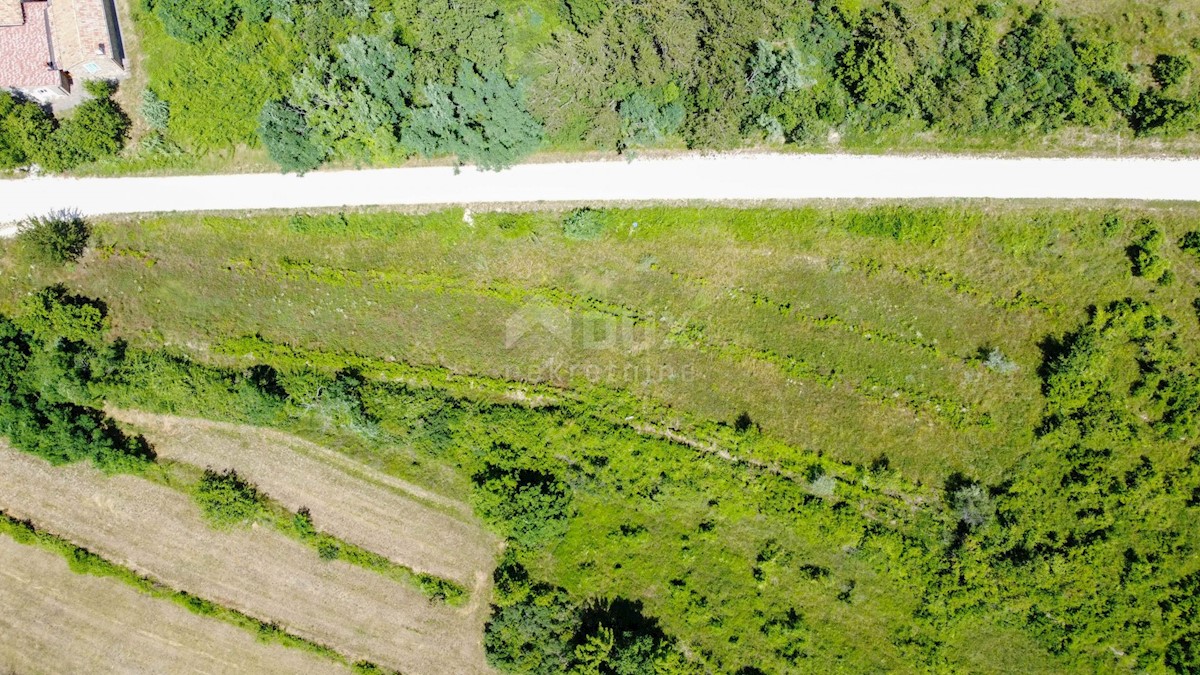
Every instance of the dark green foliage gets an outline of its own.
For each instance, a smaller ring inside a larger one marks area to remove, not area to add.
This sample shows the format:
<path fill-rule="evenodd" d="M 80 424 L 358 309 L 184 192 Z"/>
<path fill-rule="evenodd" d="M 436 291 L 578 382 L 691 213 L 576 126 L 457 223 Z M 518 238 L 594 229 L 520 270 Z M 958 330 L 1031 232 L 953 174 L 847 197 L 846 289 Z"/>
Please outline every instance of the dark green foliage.
<path fill-rule="evenodd" d="M 260 493 L 255 485 L 244 480 L 232 469 L 218 472 L 208 467 L 194 490 L 193 495 L 206 517 L 217 527 L 229 527 L 254 522 L 266 516 L 265 496 Z"/>
<path fill-rule="evenodd" d="M 911 23 L 900 5 L 890 0 L 863 17 L 850 48 L 842 55 L 837 76 L 856 100 L 865 106 L 895 104 L 908 88 L 917 70 L 920 55 L 914 52 L 920 47 L 914 42 L 912 34 L 915 28 Z"/>
<path fill-rule="evenodd" d="M 311 142 L 309 137 L 311 133 L 301 113 L 285 103 L 270 100 L 264 107 L 259 117 L 259 135 L 272 160 L 276 162 L 285 173 L 293 172 L 301 175 L 320 166 L 324 159 L 326 153 Z"/>
<path fill-rule="evenodd" d="M 56 122 L 51 115 L 35 103 L 17 98 L 8 91 L 0 91 L 0 170 L 7 170 L 21 167 L 31 163 L 45 164 L 45 159 L 51 136 L 56 127 Z"/>
<path fill-rule="evenodd" d="M 116 85 L 106 81 L 88 82 L 89 90 L 95 97 L 80 104 L 60 123 L 51 115 L 36 104 L 15 99 L 8 92 L 0 92 L 0 170 L 36 164 L 50 171 L 61 171 L 117 154 L 123 148 L 130 125 L 130 119 L 111 98 Z"/>
<path fill-rule="evenodd" d="M 1160 54 L 1156 58 L 1151 67 L 1152 76 L 1161 87 L 1165 89 L 1176 85 L 1183 81 L 1191 71 L 1191 62 L 1186 56 L 1176 55 Z"/>
<path fill-rule="evenodd" d="M 1140 134 L 1167 134 L 1187 132 L 1195 129 L 1200 122 L 1200 103 L 1170 97 L 1155 91 L 1148 91 L 1141 96 L 1130 117 L 1130 126 Z"/>
<path fill-rule="evenodd" d="M 118 84 L 116 80 L 97 79 L 84 81 L 83 86 L 86 92 L 94 98 L 99 99 L 108 99 L 113 97 L 116 93 L 118 89 Z"/>
<path fill-rule="evenodd" d="M 148 0 L 167 34 L 179 40 L 190 43 L 198 43 L 208 40 L 223 38 L 232 30 L 236 22 L 236 3 L 232 0 Z"/>
<path fill-rule="evenodd" d="M 1144 304 L 1123 301 L 1095 311 L 1091 320 L 1068 338 L 1067 350 L 1048 364 L 1046 379 L 1046 415 L 1037 446 L 1014 471 L 1012 482 L 996 500 L 997 519 L 1004 527 L 980 528 L 982 556 L 964 562 L 1006 591 L 999 603 L 1027 608 L 1031 621 L 1029 629 L 1051 652 L 1086 655 L 1121 633 L 1123 648 L 1146 667 L 1163 661 L 1160 645 L 1191 629 L 1187 612 L 1162 612 L 1179 598 L 1172 588 L 1184 583 L 1194 545 L 1186 533 L 1194 508 L 1188 504 L 1193 486 L 1200 486 L 1195 463 L 1174 467 L 1151 449 L 1156 433 L 1174 434 L 1176 430 L 1167 417 L 1143 422 L 1147 412 L 1174 395 L 1151 382 L 1138 383 L 1132 397 L 1119 381 L 1130 373 L 1185 372 L 1193 367 L 1180 361 L 1169 321 Z M 1193 414 L 1197 404 L 1194 375 L 1188 374 L 1192 395 L 1185 408 Z"/>
<path fill-rule="evenodd" d="M 49 345 L 61 340 L 86 343 L 97 345 L 102 338 L 106 325 L 104 304 L 79 295 L 70 294 L 64 286 L 58 285 L 42 289 L 23 300 L 21 313 L 16 322 L 35 339 Z"/>
<path fill-rule="evenodd" d="M 171 139 L 196 150 L 225 148 L 259 139 L 290 167 L 314 167 L 316 158 L 394 164 L 413 154 L 449 156 L 490 169 L 508 166 L 545 145 L 552 149 L 619 149 L 685 142 L 689 147 L 722 149 L 762 140 L 812 146 L 841 141 L 860 148 L 888 144 L 1029 148 L 1034 141 L 1065 127 L 1089 128 L 1105 136 L 1121 129 L 1172 137 L 1195 133 L 1200 116 L 1188 55 L 1161 55 L 1149 68 L 1162 86 L 1140 83 L 1145 46 L 1122 43 L 1122 26 L 1046 4 L 991 2 L 943 9 L 908 1 L 646 0 L 642 2 L 571 0 L 547 5 L 479 0 L 398 1 L 382 5 L 361 0 L 151 0 L 146 15 L 179 40 L 152 35 L 151 85 L 176 110 Z M 282 108 L 263 108 L 271 100 L 298 110 L 310 133 Z M 264 127 L 263 111 L 276 123 Z"/>
<path fill-rule="evenodd" d="M 528 572 L 511 552 L 507 552 L 494 574 L 497 592 L 492 615 L 485 628 L 484 637 L 489 663 L 505 672 L 553 675 L 566 672 L 602 673 L 608 675 L 637 675 L 654 672 L 669 672 L 673 642 L 659 628 L 657 621 L 644 615 L 642 603 L 619 598 L 579 604 L 571 600 L 565 590 L 531 580 Z"/>
<path fill-rule="evenodd" d="M 131 123 L 128 117 L 115 101 L 108 97 L 88 100 L 77 106 L 54 133 L 52 140 L 55 146 L 56 159 L 47 168 L 63 170 L 115 155 L 123 148 Z"/>
<path fill-rule="evenodd" d="M 280 156 L 293 159 L 303 156 L 305 165 L 316 158 L 332 154 L 360 161 L 387 160 L 402 156 L 399 137 L 411 104 L 413 57 L 410 49 L 382 36 L 352 36 L 336 48 L 334 56 L 316 56 L 294 80 L 287 106 L 295 109 L 301 119 L 278 104 L 264 109 L 263 115 L 275 118 L 271 129 L 275 135 L 262 134 L 267 117 L 260 118 L 260 133 L 265 141 L 273 137 L 275 147 L 285 146 L 290 148 Z"/>
<path fill-rule="evenodd" d="M 1184 234 L 1179 241 L 1179 246 L 1181 250 L 1192 255 L 1196 260 L 1200 264 L 1200 230 L 1195 230 Z"/>
<path fill-rule="evenodd" d="M 142 471 L 156 456 L 144 439 L 127 435 L 99 409 L 80 405 L 62 393 L 86 391 L 93 351 L 85 342 L 92 339 L 102 328 L 103 314 L 76 296 L 66 296 L 60 287 L 43 292 L 27 300 L 25 311 L 16 323 L 0 315 L 0 384 L 5 389 L 0 398 L 0 435 L 6 436 L 13 446 L 57 464 L 88 460 L 107 473 Z M 60 325 L 81 342 L 74 342 L 54 332 Z"/>
<path fill-rule="evenodd" d="M 563 221 L 563 233 L 567 238 L 577 240 L 592 240 L 601 236 L 605 227 L 605 221 L 603 212 L 588 208 L 582 208 L 571 212 Z"/>
<path fill-rule="evenodd" d="M 98 468 L 108 473 L 135 473 L 144 469 L 155 455 L 143 438 L 126 436 L 102 411 L 69 404 L 54 404 L 31 398 L 0 414 L 0 434 L 6 435 L 15 447 L 48 460 L 53 464 L 63 464 L 89 460 Z"/>
<path fill-rule="evenodd" d="M 1059 19 L 1039 8 L 1032 13 L 1025 22 L 1003 38 L 1000 44 L 1003 60 L 999 93 L 990 105 L 991 115 L 1006 120 L 1008 127 L 1035 126 L 1050 130 L 1066 123 L 1072 112 L 1072 102 L 1080 65 Z"/>
<path fill-rule="evenodd" d="M 438 83 L 428 84 L 423 92 L 429 106 L 412 110 L 408 132 L 404 137 L 405 144 L 427 156 L 450 154 L 457 156 L 460 162 L 474 164 L 484 170 L 497 170 L 513 165 L 536 150 L 542 142 L 542 127 L 525 108 L 522 89 L 510 84 L 501 72 L 493 70 L 480 73 L 472 63 L 462 63 L 454 84 L 449 86 Z"/>
<path fill-rule="evenodd" d="M 539 469 L 529 451 L 497 443 L 481 459 L 480 468 L 472 475 L 476 490 L 472 498 L 480 515 L 494 525 L 507 537 L 528 548 L 538 548 L 548 545 L 565 532 L 571 512 L 571 490 L 558 476 L 543 469 Z"/>
<path fill-rule="evenodd" d="M 91 235 L 90 225 L 78 214 L 61 210 L 44 216 L 35 216 L 22 221 L 18 226 L 17 242 L 28 257 L 37 262 L 48 264 L 61 264 L 75 261 L 83 254 Z"/>
<path fill-rule="evenodd" d="M 1163 233 L 1146 222 L 1139 226 L 1140 236 L 1132 245 L 1128 251 L 1132 264 L 1132 270 L 1134 275 L 1155 281 L 1162 285 L 1168 285 L 1173 277 L 1170 268 L 1170 261 L 1161 256 L 1160 252 L 1165 240 Z"/>
<path fill-rule="evenodd" d="M 586 32 L 588 28 L 598 22 L 609 9 L 609 2 L 605 0 L 564 0 L 568 13 L 569 19 L 577 31 Z"/>

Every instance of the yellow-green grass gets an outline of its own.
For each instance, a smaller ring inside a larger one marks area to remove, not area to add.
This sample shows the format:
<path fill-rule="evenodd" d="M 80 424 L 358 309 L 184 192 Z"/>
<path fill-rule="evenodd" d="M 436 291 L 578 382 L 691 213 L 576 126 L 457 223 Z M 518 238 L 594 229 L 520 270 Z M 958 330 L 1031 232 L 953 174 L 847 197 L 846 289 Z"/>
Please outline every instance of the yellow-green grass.
<path fill-rule="evenodd" d="M 1179 279 L 1167 288 L 1133 276 L 1127 252 L 1135 219 L 1148 216 L 1167 232 L 1169 242 L 1196 226 L 1191 208 L 1049 210 L 1022 205 L 949 205 L 930 212 L 943 231 L 936 243 L 866 235 L 847 225 L 851 212 L 836 207 L 795 209 L 656 208 L 605 212 L 606 229 L 596 241 L 574 241 L 562 236 L 562 213 L 482 213 L 466 224 L 458 210 L 415 216 L 388 213 L 240 218 L 200 216 L 145 218 L 100 226 L 99 247 L 75 267 L 58 272 L 35 271 L 6 259 L 10 307 L 25 290 L 62 276 L 72 288 L 107 301 L 116 333 L 136 343 L 179 345 L 202 352 L 232 337 L 259 334 L 268 340 L 300 347 L 347 351 L 457 372 L 566 386 L 580 380 L 631 393 L 701 418 L 733 423 L 743 412 L 768 435 L 847 461 L 867 463 L 883 454 L 910 479 L 936 483 L 955 470 L 990 479 L 1027 447 L 1039 410 L 1040 343 L 1079 324 L 1089 306 L 1128 296 L 1150 297 L 1178 320 L 1191 345 L 1198 331 L 1191 304 L 1198 275 L 1195 262 L 1169 244 L 1164 251 Z M 512 344 L 514 326 L 546 316 L 561 317 L 574 331 L 568 339 L 535 328 Z M 984 368 L 977 357 L 995 347 L 1019 367 L 1013 374 Z M 1112 212 L 1121 222 L 1109 235 L 1101 222 Z"/>

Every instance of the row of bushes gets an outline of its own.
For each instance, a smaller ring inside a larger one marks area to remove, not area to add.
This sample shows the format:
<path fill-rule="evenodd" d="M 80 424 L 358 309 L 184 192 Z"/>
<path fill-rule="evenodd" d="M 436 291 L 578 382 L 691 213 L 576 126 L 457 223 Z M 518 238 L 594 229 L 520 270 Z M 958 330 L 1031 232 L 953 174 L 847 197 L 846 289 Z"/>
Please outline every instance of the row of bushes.
<path fill-rule="evenodd" d="M 38 547 L 61 556 L 75 573 L 115 579 L 151 597 L 168 600 L 198 615 L 213 618 L 254 633 L 260 641 L 304 650 L 352 666 L 356 673 L 365 674 L 383 672 L 376 664 L 363 660 L 351 664 L 345 657 L 329 647 L 289 632 L 272 623 L 262 621 L 241 612 L 183 591 L 173 589 L 158 581 L 102 557 L 67 540 L 35 527 L 31 522 L 16 519 L 0 511 L 0 534 L 9 536 L 19 543 Z"/>
<path fill-rule="evenodd" d="M 415 585 L 433 599 L 459 605 L 466 601 L 467 591 L 459 584 L 433 575 L 416 572 L 383 556 L 318 530 L 308 509 L 302 506 L 295 514 L 288 512 L 232 469 L 216 471 L 208 467 L 192 489 L 193 497 L 206 517 L 215 527 L 228 528 L 254 522 L 269 524 L 313 548 L 323 560 L 340 560 L 378 573 L 401 582 Z"/>

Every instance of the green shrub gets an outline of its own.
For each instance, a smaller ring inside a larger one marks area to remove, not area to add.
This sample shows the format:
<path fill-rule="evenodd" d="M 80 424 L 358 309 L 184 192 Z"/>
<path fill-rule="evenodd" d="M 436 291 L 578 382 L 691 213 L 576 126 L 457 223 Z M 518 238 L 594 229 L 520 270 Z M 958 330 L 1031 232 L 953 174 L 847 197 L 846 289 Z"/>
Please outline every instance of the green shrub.
<path fill-rule="evenodd" d="M 1187 56 L 1177 55 L 1159 54 L 1151 66 L 1151 74 L 1158 84 L 1165 89 L 1180 83 L 1189 73 L 1191 69 L 1191 63 Z"/>
<path fill-rule="evenodd" d="M 255 485 L 242 479 L 233 468 L 218 472 L 208 468 L 194 489 L 193 496 L 207 518 L 215 525 L 223 528 L 257 521 L 266 517 L 266 501 Z"/>
<path fill-rule="evenodd" d="M 578 240 L 594 240 L 601 236 L 605 228 L 605 218 L 603 212 L 588 208 L 581 208 L 573 211 L 567 215 L 563 222 L 563 235 L 569 239 Z"/>
<path fill-rule="evenodd" d="M 44 164 L 50 148 L 50 139 L 57 125 L 55 119 L 44 109 L 33 102 L 22 99 L 7 91 L 0 90 L 0 170 L 8 170 L 23 167 L 31 163 Z"/>
<path fill-rule="evenodd" d="M 223 38 L 231 32 L 236 22 L 235 10 L 236 6 L 234 0 L 151 0 L 154 13 L 161 22 L 164 30 L 167 34 L 181 41 L 192 43 L 199 43 L 207 40 Z"/>
<path fill-rule="evenodd" d="M 502 72 L 495 70 L 480 71 L 474 64 L 463 62 L 451 87 L 434 82 L 426 86 L 424 94 L 430 105 L 411 111 L 405 144 L 426 156 L 443 155 L 456 155 L 460 162 L 472 163 L 485 170 L 497 170 L 513 165 L 533 152 L 540 146 L 543 136 L 542 125 L 525 109 L 523 88 L 510 84 Z"/>
<path fill-rule="evenodd" d="M 59 171 L 70 169 L 80 165 L 116 155 L 124 146 L 131 124 L 130 119 L 111 97 L 115 90 L 115 85 L 104 81 L 98 81 L 91 89 L 98 97 L 83 102 L 70 113 L 53 133 L 49 153 L 43 160 L 49 170 Z"/>
<path fill-rule="evenodd" d="M 959 488 L 951 495 L 950 505 L 961 523 L 972 529 L 984 526 L 991 521 L 994 516 L 994 506 L 988 493 L 982 486 L 973 483 Z"/>
<path fill-rule="evenodd" d="M 1178 244 L 1181 250 L 1192 255 L 1200 264 L 1200 230 L 1185 233 Z"/>
<path fill-rule="evenodd" d="M 170 104 L 163 99 L 152 89 L 146 88 L 142 93 L 141 113 L 148 126 L 156 131 L 163 132 L 167 130 L 170 119 Z"/>
<path fill-rule="evenodd" d="M 67 211 L 58 211 L 42 216 L 30 217 L 18 225 L 17 241 L 23 252 L 34 261 L 49 264 L 61 264 L 77 260 L 84 252 L 91 235 L 91 227 L 79 214 Z"/>
<path fill-rule="evenodd" d="M 1148 221 L 1142 221 L 1138 226 L 1139 237 L 1130 247 L 1128 251 L 1132 264 L 1132 271 L 1135 276 L 1146 278 L 1165 286 L 1173 282 L 1174 275 L 1170 268 L 1170 262 L 1159 254 L 1165 241 L 1165 237 L 1161 230 L 1152 227 Z"/>
<path fill-rule="evenodd" d="M 851 232 L 871 236 L 891 238 L 901 242 L 912 242 L 932 245 L 938 243 L 958 226 L 963 216 L 950 211 L 935 209 L 915 209 L 903 206 L 889 206 L 849 211 L 839 215 L 845 218 L 843 226 Z"/>
<path fill-rule="evenodd" d="M 536 467 L 528 454 L 507 445 L 496 444 L 483 460 L 482 466 L 473 476 L 475 487 L 473 501 L 481 516 L 496 527 L 505 535 L 524 547 L 535 548 L 547 545 L 565 533 L 571 512 L 571 492 L 569 487 L 553 473 Z"/>
<path fill-rule="evenodd" d="M 329 561 L 338 559 L 342 551 L 340 546 L 335 542 L 327 540 L 321 540 L 318 544 L 317 548 L 319 556 L 322 560 Z"/>
<path fill-rule="evenodd" d="M 324 162 L 326 152 L 314 144 L 310 139 L 311 132 L 300 112 L 285 103 L 269 100 L 264 106 L 260 115 L 258 131 L 259 136 L 271 159 L 278 164 L 284 173 L 295 173 L 301 175 L 318 167 Z"/>
<path fill-rule="evenodd" d="M 70 294 L 62 284 L 42 289 L 24 299 L 17 320 L 18 325 L 38 340 L 48 345 L 64 340 L 100 345 L 106 328 L 106 309 L 102 303 L 83 296 Z"/>
<path fill-rule="evenodd" d="M 684 121 L 685 110 L 673 96 L 670 101 L 661 101 L 662 97 L 651 97 L 642 92 L 635 92 L 619 104 L 618 111 L 622 124 L 622 138 L 618 149 L 658 144 L 676 132 Z"/>

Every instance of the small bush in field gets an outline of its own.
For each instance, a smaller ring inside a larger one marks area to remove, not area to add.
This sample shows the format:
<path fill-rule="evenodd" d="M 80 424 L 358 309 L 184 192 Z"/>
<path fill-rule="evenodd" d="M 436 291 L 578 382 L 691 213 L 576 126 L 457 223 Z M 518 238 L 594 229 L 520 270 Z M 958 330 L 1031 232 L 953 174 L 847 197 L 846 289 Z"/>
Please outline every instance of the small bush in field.
<path fill-rule="evenodd" d="M 976 483 L 961 487 L 951 495 L 951 506 L 962 523 L 971 528 L 976 528 L 984 525 L 991 521 L 994 515 L 995 508 L 990 497 L 985 489 Z"/>
<path fill-rule="evenodd" d="M 592 240 L 597 238 L 602 234 L 605 225 L 602 212 L 586 208 L 574 210 L 563 222 L 563 232 L 567 238 L 577 240 Z"/>
<path fill-rule="evenodd" d="M 1160 255 L 1160 250 L 1165 240 L 1162 231 L 1157 229 L 1143 230 L 1144 234 L 1130 247 L 1129 253 L 1133 266 L 1134 275 L 1154 281 L 1162 285 L 1168 285 L 1174 280 L 1169 261 Z"/>
<path fill-rule="evenodd" d="M 1187 232 L 1180 240 L 1179 246 L 1183 251 L 1188 253 L 1195 257 L 1198 263 L 1200 263 L 1200 230 Z"/>
<path fill-rule="evenodd" d="M 255 485 L 244 480 L 232 468 L 222 472 L 215 471 L 210 468 L 205 470 L 203 477 L 194 490 L 194 496 L 206 517 L 217 526 L 228 527 L 257 520 L 266 515 L 265 499 Z"/>
<path fill-rule="evenodd" d="M 1015 372 L 1018 368 L 1017 364 L 1005 355 L 1002 351 L 997 348 L 989 349 L 982 365 L 990 370 L 1001 373 L 1008 373 Z"/>
<path fill-rule="evenodd" d="M 80 215 L 66 211 L 57 211 L 44 216 L 30 217 L 18 225 L 17 242 L 27 256 L 38 262 L 50 264 L 61 264 L 77 260 L 85 250 L 91 234 L 91 228 Z"/>

